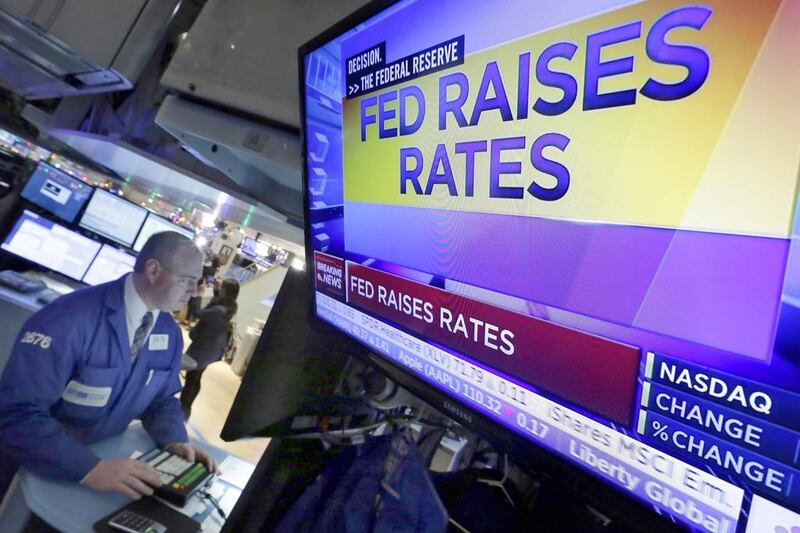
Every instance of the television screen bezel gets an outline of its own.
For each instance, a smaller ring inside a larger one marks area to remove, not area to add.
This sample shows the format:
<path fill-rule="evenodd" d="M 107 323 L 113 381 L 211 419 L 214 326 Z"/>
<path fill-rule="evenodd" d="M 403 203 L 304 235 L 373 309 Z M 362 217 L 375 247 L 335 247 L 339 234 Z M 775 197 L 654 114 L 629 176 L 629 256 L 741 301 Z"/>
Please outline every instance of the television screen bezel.
<path fill-rule="evenodd" d="M 308 154 L 305 70 L 305 56 L 321 47 L 374 16 L 403 0 L 372 0 L 298 48 L 298 83 L 300 103 L 301 165 L 304 220 L 304 234 L 307 281 L 310 285 L 307 320 L 315 327 L 329 327 L 361 345 L 366 355 L 355 355 L 384 372 L 388 377 L 421 399 L 506 452 L 520 465 L 533 471 L 545 473 L 552 480 L 597 506 L 598 510 L 623 523 L 635 524 L 649 531 L 683 531 L 677 524 L 637 499 L 623 493 L 620 489 L 548 450 L 502 426 L 455 397 L 447 395 L 417 378 L 408 371 L 380 355 L 375 354 L 367 344 L 328 324 L 317 316 L 315 307 L 314 250 L 310 234 L 310 216 Z M 447 408 L 453 404 L 458 405 L 457 409 Z"/>
<path fill-rule="evenodd" d="M 122 245 L 130 249 L 135 242 L 147 217 L 149 210 L 127 199 L 114 194 L 101 188 L 97 187 L 88 201 L 79 221 L 78 226 L 101 237 Z M 89 225 L 83 223 L 90 205 L 95 197 L 98 193 L 106 194 L 121 202 L 124 202 L 136 207 L 138 209 L 145 211 L 145 216 L 136 231 L 132 242 L 128 243 L 123 240 L 106 234 Z"/>
<path fill-rule="evenodd" d="M 95 187 L 86 183 L 62 170 L 44 161 L 39 161 L 29 175 L 27 180 L 20 192 L 20 197 L 60 219 L 70 224 L 74 223 L 94 194 Z M 84 200 L 71 219 L 67 218 L 45 206 L 39 203 L 35 200 L 25 195 L 25 191 L 28 189 L 31 179 L 36 172 L 40 171 L 43 167 L 47 167 L 88 188 L 91 191 L 86 200 Z"/>

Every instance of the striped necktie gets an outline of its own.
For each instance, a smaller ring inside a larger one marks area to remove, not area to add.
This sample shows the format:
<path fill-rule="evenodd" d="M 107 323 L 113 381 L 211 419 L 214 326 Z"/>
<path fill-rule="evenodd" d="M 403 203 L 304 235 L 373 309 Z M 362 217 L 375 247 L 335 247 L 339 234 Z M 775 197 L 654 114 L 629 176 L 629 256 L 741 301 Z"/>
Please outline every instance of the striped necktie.
<path fill-rule="evenodd" d="M 153 314 L 151 311 L 147 311 L 142 318 L 141 323 L 135 332 L 133 340 L 131 345 L 132 357 L 134 359 L 136 358 L 146 339 L 153 322 Z"/>

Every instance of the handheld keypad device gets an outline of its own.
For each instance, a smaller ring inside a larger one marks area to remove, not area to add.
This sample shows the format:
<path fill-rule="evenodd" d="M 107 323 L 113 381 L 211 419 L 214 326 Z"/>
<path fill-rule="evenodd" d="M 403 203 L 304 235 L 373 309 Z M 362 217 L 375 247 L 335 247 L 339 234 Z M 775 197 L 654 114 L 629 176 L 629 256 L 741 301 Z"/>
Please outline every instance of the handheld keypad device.
<path fill-rule="evenodd" d="M 175 454 L 156 448 L 142 455 L 139 459 L 157 469 L 161 475 L 163 485 L 155 490 L 155 495 L 169 502 L 182 507 L 196 491 L 207 484 L 213 477 L 213 473 L 209 472 L 205 465 L 198 462 L 192 463 Z"/>

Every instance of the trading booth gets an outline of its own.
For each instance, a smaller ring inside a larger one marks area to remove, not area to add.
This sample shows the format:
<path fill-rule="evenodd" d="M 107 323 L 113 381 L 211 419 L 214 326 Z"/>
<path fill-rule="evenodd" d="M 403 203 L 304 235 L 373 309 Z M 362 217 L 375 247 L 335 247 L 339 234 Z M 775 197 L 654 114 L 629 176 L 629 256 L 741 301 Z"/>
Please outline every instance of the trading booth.
<path fill-rule="evenodd" d="M 800 524 L 800 337 L 800 271 L 796 207 L 800 137 L 798 33 L 800 6 L 793 2 L 668 1 L 552 2 L 513 0 L 503 2 L 375 1 L 306 44 L 299 52 L 302 115 L 307 272 L 288 275 L 226 424 L 222 437 L 274 436 L 225 528 L 230 531 L 285 530 L 365 523 L 379 530 L 390 515 L 399 530 L 461 530 L 785 532 Z M 424 463 L 426 480 L 409 475 L 413 456 Z M 370 467 L 359 463 L 360 455 L 375 454 Z"/>

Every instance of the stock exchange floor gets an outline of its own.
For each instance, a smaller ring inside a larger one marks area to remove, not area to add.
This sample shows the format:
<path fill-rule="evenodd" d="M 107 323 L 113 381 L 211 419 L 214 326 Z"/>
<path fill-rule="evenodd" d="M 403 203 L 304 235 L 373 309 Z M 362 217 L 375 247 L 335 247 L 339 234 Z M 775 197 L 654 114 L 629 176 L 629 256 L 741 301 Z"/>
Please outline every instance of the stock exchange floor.
<path fill-rule="evenodd" d="M 251 463 L 256 464 L 265 450 L 270 439 L 260 438 L 230 442 L 226 442 L 220 439 L 219 435 L 241 382 L 241 378 L 235 374 L 228 363 L 219 361 L 210 365 L 202 375 L 201 391 L 192 406 L 191 416 L 188 421 L 187 426 L 190 436 L 222 449 Z M 191 342 L 186 328 L 182 327 L 185 348 Z"/>

